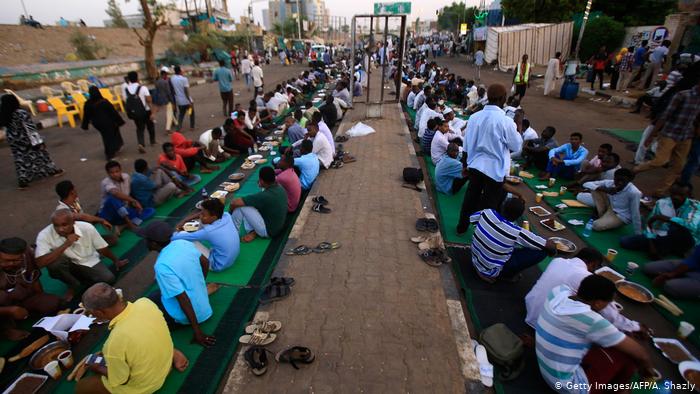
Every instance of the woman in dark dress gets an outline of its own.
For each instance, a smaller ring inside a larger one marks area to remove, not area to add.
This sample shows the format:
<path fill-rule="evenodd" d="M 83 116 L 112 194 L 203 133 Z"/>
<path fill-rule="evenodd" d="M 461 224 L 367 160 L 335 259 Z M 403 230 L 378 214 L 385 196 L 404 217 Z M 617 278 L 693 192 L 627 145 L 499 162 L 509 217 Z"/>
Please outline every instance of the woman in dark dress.
<path fill-rule="evenodd" d="M 6 138 L 10 147 L 14 160 L 18 183 L 20 189 L 26 188 L 30 182 L 44 177 L 62 175 L 63 171 L 53 162 L 40 135 L 37 131 L 36 127 L 30 116 L 25 110 L 20 108 L 19 102 L 14 95 L 6 94 L 0 100 L 0 127 L 6 127 Z"/>
<path fill-rule="evenodd" d="M 103 98 L 99 90 L 96 86 L 90 86 L 89 91 L 90 97 L 85 104 L 84 111 L 84 116 L 82 122 L 82 129 L 87 130 L 90 122 L 99 131 L 103 141 L 106 160 L 111 160 L 123 146 L 123 140 L 119 129 L 125 122 L 110 102 Z"/>

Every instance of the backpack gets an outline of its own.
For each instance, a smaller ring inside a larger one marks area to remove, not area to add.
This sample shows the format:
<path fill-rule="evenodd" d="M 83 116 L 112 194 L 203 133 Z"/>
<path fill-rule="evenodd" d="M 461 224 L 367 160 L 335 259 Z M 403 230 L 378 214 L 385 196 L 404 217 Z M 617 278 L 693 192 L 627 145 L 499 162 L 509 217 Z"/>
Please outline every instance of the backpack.
<path fill-rule="evenodd" d="M 415 185 L 423 181 L 424 179 L 422 170 L 419 168 L 405 167 L 403 170 L 403 178 L 405 183 Z"/>
<path fill-rule="evenodd" d="M 131 94 L 127 88 L 125 88 L 126 95 L 125 108 L 126 113 L 128 118 L 135 120 L 144 120 L 147 116 L 147 112 L 143 103 L 139 95 L 140 90 L 143 86 L 139 85 L 135 93 Z"/>
<path fill-rule="evenodd" d="M 517 378 L 522 371 L 524 363 L 523 355 L 524 347 L 522 340 L 518 337 L 503 323 L 497 323 L 483 330 L 480 334 L 479 341 L 485 348 L 487 352 L 489 361 L 496 365 L 496 377 L 503 381 L 508 381 Z"/>

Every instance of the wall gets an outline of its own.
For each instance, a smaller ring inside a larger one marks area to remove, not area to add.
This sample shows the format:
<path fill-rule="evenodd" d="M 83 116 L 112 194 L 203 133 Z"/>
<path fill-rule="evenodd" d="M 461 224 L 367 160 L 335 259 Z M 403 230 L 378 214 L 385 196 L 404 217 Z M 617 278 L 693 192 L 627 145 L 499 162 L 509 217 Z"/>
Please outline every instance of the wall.
<path fill-rule="evenodd" d="M 642 40 L 650 40 L 652 34 L 655 29 L 660 26 L 652 25 L 654 26 L 643 26 L 625 27 L 625 37 L 622 44 L 626 47 L 633 46 L 639 46 Z"/>

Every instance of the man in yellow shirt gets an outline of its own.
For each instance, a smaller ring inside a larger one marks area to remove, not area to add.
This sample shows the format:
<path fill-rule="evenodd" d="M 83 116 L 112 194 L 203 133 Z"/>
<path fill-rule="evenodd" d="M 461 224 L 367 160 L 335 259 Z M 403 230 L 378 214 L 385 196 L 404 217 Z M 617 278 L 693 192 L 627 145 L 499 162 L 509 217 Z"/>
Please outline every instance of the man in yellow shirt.
<path fill-rule="evenodd" d="M 97 374 L 78 381 L 75 393 L 152 393 L 161 388 L 172 366 L 181 372 L 187 367 L 188 361 L 182 353 L 174 348 L 170 333 L 162 313 L 154 303 L 146 298 L 141 298 L 132 303 L 123 301 L 117 294 L 114 288 L 105 283 L 96 283 L 85 292 L 82 299 L 86 310 L 99 319 L 110 320 L 109 327 L 111 332 L 103 347 L 103 363 L 90 364 L 89 369 Z"/>

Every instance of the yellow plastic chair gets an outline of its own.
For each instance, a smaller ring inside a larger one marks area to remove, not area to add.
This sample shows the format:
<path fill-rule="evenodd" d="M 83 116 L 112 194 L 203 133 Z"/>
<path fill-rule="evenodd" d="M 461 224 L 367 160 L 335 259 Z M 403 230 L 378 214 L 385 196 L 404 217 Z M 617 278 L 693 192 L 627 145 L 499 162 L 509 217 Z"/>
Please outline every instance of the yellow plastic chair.
<path fill-rule="evenodd" d="M 114 95 L 115 100 L 118 101 L 118 104 L 121 110 L 121 111 L 125 113 L 124 105 L 122 97 L 122 89 L 121 85 L 118 85 L 113 87 Z"/>
<path fill-rule="evenodd" d="M 16 97 L 20 104 L 20 105 L 29 109 L 33 116 L 37 116 L 37 113 L 31 100 L 28 100 L 24 99 L 12 90 L 8 89 L 4 89 L 6 93 L 11 94 Z"/>
<path fill-rule="evenodd" d="M 50 105 L 56 110 L 59 127 L 63 127 L 63 115 L 67 118 L 69 123 L 71 127 L 75 128 L 75 121 L 74 116 L 81 112 L 73 105 L 67 106 L 60 98 L 56 97 L 52 97 L 47 99 Z"/>
<path fill-rule="evenodd" d="M 89 81 L 84 79 L 79 79 L 81 80 L 77 80 L 76 83 L 79 88 L 82 92 L 86 93 L 89 91 L 90 83 Z"/>
<path fill-rule="evenodd" d="M 99 90 L 103 97 L 105 99 L 108 101 L 119 110 L 124 111 L 123 105 L 121 100 L 116 98 L 108 88 L 100 88 Z"/>
<path fill-rule="evenodd" d="M 79 115 L 81 119 L 82 120 L 84 116 L 84 106 L 87 100 L 83 94 L 79 92 L 75 92 L 72 96 L 73 100 L 79 111 Z"/>
<path fill-rule="evenodd" d="M 67 81 L 63 81 L 60 85 L 65 92 L 71 95 L 73 95 L 77 93 L 80 89 L 79 87 L 71 82 Z"/>
<path fill-rule="evenodd" d="M 62 92 L 51 88 L 47 86 L 44 85 L 40 87 L 40 91 L 48 98 L 54 97 L 58 97 L 62 96 Z"/>

